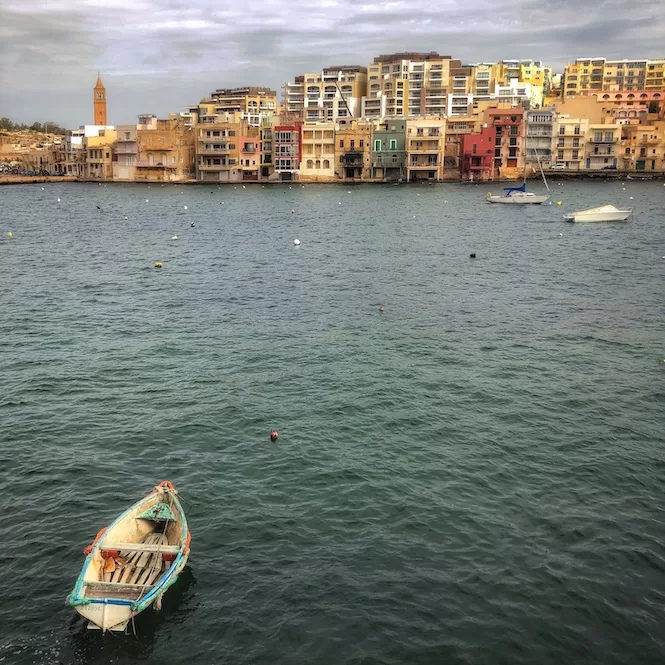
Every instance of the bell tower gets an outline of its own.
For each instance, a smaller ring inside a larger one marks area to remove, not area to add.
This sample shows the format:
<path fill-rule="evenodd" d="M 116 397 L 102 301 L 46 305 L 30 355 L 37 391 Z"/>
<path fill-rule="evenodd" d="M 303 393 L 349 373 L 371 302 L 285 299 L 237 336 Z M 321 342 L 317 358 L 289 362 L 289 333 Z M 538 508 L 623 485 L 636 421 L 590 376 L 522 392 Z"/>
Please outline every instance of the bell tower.
<path fill-rule="evenodd" d="M 102 82 L 100 74 L 98 72 L 98 78 L 94 90 L 93 102 L 94 112 L 94 125 L 106 125 L 107 123 L 106 94 L 104 86 Z"/>

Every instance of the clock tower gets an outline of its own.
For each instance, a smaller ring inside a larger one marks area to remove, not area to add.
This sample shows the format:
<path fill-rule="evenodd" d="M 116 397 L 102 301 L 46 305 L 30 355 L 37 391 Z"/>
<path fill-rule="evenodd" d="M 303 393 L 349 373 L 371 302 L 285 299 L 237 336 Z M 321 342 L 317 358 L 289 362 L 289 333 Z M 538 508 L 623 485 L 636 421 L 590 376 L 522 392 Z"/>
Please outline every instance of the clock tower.
<path fill-rule="evenodd" d="M 94 108 L 94 125 L 106 125 L 107 123 L 106 94 L 104 86 L 102 82 L 100 74 L 98 72 L 98 78 L 94 90 L 93 104 Z"/>

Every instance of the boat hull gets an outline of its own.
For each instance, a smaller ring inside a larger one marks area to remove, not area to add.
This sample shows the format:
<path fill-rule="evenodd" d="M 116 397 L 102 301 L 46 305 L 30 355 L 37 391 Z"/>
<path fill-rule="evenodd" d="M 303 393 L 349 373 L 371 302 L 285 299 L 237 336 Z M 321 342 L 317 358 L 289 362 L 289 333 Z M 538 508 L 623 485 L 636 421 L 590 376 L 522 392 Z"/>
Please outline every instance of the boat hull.
<path fill-rule="evenodd" d="M 583 215 L 575 214 L 568 215 L 564 217 L 565 221 L 578 223 L 619 222 L 626 221 L 629 217 L 631 213 L 630 211 L 620 211 L 616 213 Z"/>
<path fill-rule="evenodd" d="M 160 607 L 162 596 L 177 579 L 188 561 L 191 537 L 184 512 L 172 484 L 166 481 L 156 487 L 152 492 L 129 508 L 105 529 L 101 530 L 91 545 L 85 549 L 86 558 L 74 588 L 68 599 L 68 604 L 90 622 L 89 627 L 108 631 L 124 631 L 129 621 L 150 606 Z"/>
<path fill-rule="evenodd" d="M 487 201 L 491 203 L 524 205 L 525 204 L 541 204 L 549 200 L 550 196 L 546 195 L 520 196 L 512 195 L 510 196 L 488 196 Z"/>

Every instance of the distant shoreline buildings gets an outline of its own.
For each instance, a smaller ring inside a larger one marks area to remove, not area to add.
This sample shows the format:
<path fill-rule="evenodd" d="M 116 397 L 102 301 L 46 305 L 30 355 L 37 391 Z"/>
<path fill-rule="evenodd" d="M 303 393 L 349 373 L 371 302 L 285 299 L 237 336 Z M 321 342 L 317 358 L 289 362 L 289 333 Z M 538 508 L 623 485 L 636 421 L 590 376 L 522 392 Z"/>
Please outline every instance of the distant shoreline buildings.
<path fill-rule="evenodd" d="M 445 54 L 408 52 L 376 56 L 369 65 L 335 65 L 318 72 L 300 74 L 284 85 L 281 102 L 273 89 L 254 86 L 217 89 L 200 102 L 162 120 L 149 113 L 131 125 L 107 125 L 106 91 L 99 75 L 93 91 L 93 125 L 86 125 L 43 150 L 38 166 L 51 173 L 86 179 L 127 182 L 196 181 L 210 183 L 299 181 L 426 181 L 511 179 L 544 169 L 578 174 L 605 171 L 665 173 L 665 59 L 641 60 L 576 59 L 558 76 L 539 60 L 509 60 L 465 65 Z"/>

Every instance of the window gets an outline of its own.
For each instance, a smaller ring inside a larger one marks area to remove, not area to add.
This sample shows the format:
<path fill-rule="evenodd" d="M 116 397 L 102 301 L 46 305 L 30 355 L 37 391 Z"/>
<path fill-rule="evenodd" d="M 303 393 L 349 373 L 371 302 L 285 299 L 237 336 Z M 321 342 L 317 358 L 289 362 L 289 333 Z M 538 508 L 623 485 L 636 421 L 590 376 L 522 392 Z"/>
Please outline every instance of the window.
<path fill-rule="evenodd" d="M 613 132 L 606 132 L 605 135 L 605 141 L 609 142 L 613 142 L 614 138 Z"/>
<path fill-rule="evenodd" d="M 237 147 L 236 146 L 235 144 L 229 144 L 229 147 L 228 145 L 229 150 L 233 150 Z"/>
<path fill-rule="evenodd" d="M 510 133 L 512 135 L 517 135 L 518 133 L 518 127 L 513 125 L 510 129 L 511 130 Z"/>
<path fill-rule="evenodd" d="M 234 130 L 229 130 L 228 132 L 228 136 L 234 136 L 236 135 L 236 131 Z"/>
<path fill-rule="evenodd" d="M 472 147 L 472 154 L 476 154 L 477 152 L 477 145 L 474 143 Z"/>
<path fill-rule="evenodd" d="M 580 127 L 579 125 L 575 125 L 574 128 L 574 134 L 576 135 L 580 135 Z"/>
<path fill-rule="evenodd" d="M 377 139 L 374 142 L 374 150 L 377 151 L 381 151 L 381 140 Z"/>
<path fill-rule="evenodd" d="M 564 159 L 564 155 L 563 150 L 558 150 L 557 157 L 558 160 L 561 161 Z"/>
<path fill-rule="evenodd" d="M 343 149 L 344 147 L 344 140 L 342 139 L 340 139 L 339 143 L 339 147 Z"/>
<path fill-rule="evenodd" d="M 390 142 L 390 151 L 397 150 L 397 140 L 395 139 L 391 139 Z"/>
<path fill-rule="evenodd" d="M 574 160 L 578 160 L 579 152 L 578 150 L 573 150 L 572 153 L 572 159 Z"/>
<path fill-rule="evenodd" d="M 111 156 L 110 155 L 107 151 L 106 153 L 106 157 L 107 159 Z"/>
<path fill-rule="evenodd" d="M 350 148 L 353 149 L 355 148 L 355 140 L 351 139 L 350 142 Z"/>
<path fill-rule="evenodd" d="M 597 142 L 602 142 L 603 140 L 603 133 L 601 132 L 595 132 L 594 135 L 594 141 Z"/>
<path fill-rule="evenodd" d="M 364 141 L 365 140 L 361 139 L 359 141 L 359 148 L 362 149 L 364 148 Z"/>
<path fill-rule="evenodd" d="M 124 136 L 125 140 L 129 140 L 130 138 L 130 132 L 124 132 Z"/>
<path fill-rule="evenodd" d="M 559 134 L 561 135 L 565 135 L 565 126 L 560 126 L 559 130 Z"/>

